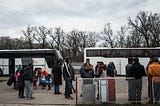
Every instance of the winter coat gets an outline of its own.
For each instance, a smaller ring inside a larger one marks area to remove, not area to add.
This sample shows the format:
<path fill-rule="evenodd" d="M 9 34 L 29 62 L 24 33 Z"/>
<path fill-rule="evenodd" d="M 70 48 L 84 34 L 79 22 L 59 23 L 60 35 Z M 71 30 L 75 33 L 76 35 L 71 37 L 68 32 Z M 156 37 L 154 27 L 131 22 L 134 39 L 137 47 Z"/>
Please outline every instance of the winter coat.
<path fill-rule="evenodd" d="M 129 77 L 130 73 L 130 71 L 132 64 L 127 64 L 125 68 L 126 70 L 126 77 Z"/>
<path fill-rule="evenodd" d="M 20 74 L 18 78 L 18 87 L 24 87 L 25 83 L 24 85 L 24 79 L 22 74 Z"/>
<path fill-rule="evenodd" d="M 140 79 L 143 77 L 141 76 L 146 76 L 145 70 L 144 66 L 139 63 L 135 63 L 131 65 L 133 66 L 130 67 L 130 72 L 128 76 L 129 77 L 134 77 L 136 79 Z"/>
<path fill-rule="evenodd" d="M 159 62 L 153 62 L 153 63 L 149 65 L 148 70 L 149 78 L 152 80 L 153 77 L 159 77 L 159 78 L 154 78 L 153 81 L 156 82 L 160 82 L 160 68 L 160 64 L 157 63 Z"/>
<path fill-rule="evenodd" d="M 81 77 L 84 78 L 94 78 L 94 73 L 93 66 L 91 64 L 88 66 L 86 66 L 86 63 L 84 63 L 81 68 L 80 71 Z"/>
<path fill-rule="evenodd" d="M 69 67 L 68 68 L 69 73 L 67 72 L 67 68 L 64 64 L 63 71 L 63 76 L 64 80 L 66 78 L 71 78 L 71 80 L 75 80 L 75 73 L 74 68 L 70 65 L 72 64 L 68 64 L 71 66 Z M 70 74 L 70 75 L 69 76 L 69 74 Z"/>
<path fill-rule="evenodd" d="M 54 77 L 53 76 L 54 84 L 58 85 L 62 85 L 62 70 L 60 65 L 54 65 L 53 70 L 52 68 L 52 73 Z"/>
<path fill-rule="evenodd" d="M 24 70 L 24 75 L 23 73 L 24 79 L 25 80 L 27 80 L 33 82 L 34 77 L 32 68 L 29 66 L 27 66 Z"/>
<path fill-rule="evenodd" d="M 114 77 L 115 73 L 115 65 L 113 63 L 109 63 L 107 67 L 107 76 L 109 76 Z"/>

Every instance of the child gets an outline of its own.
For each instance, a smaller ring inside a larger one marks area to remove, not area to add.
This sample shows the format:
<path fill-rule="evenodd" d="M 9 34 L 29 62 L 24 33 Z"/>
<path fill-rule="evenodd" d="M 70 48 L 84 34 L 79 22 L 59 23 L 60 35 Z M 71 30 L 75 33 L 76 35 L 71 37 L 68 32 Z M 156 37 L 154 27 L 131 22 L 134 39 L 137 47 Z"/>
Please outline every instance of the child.
<path fill-rule="evenodd" d="M 44 88 L 45 90 L 46 82 L 46 77 L 43 73 L 42 76 L 40 80 L 40 82 L 43 90 Z"/>
<path fill-rule="evenodd" d="M 20 70 L 20 74 L 18 78 L 18 91 L 19 89 L 18 97 L 21 98 L 25 98 L 24 95 L 24 84 L 25 86 L 23 76 L 23 70 Z"/>
<path fill-rule="evenodd" d="M 21 70 L 18 69 L 14 74 L 15 81 L 14 85 L 14 89 L 17 90 L 18 90 L 18 81 L 19 83 L 18 77 L 20 76 L 20 72 L 19 71 Z"/>
<path fill-rule="evenodd" d="M 46 79 L 46 83 L 48 86 L 48 90 L 51 90 L 52 80 L 51 75 L 49 73 L 48 76 Z"/>

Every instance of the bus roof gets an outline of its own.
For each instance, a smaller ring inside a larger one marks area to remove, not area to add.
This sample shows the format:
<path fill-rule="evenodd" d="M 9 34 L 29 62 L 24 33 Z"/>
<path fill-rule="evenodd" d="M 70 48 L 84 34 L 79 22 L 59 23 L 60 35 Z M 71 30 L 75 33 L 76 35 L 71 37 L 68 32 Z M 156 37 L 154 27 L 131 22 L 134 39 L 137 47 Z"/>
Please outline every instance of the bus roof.
<path fill-rule="evenodd" d="M 63 59 L 61 55 L 58 50 L 54 49 L 18 49 L 16 50 L 0 50 L 0 58 L 15 58 L 30 57 L 36 57 L 40 58 L 41 57 L 45 57 L 49 56 L 54 58 L 54 57 L 58 58 L 57 57 L 60 59 Z"/>
<path fill-rule="evenodd" d="M 93 50 L 96 49 L 160 49 L 159 47 L 151 48 L 114 48 L 102 47 L 88 47 L 84 49 L 88 49 Z"/>

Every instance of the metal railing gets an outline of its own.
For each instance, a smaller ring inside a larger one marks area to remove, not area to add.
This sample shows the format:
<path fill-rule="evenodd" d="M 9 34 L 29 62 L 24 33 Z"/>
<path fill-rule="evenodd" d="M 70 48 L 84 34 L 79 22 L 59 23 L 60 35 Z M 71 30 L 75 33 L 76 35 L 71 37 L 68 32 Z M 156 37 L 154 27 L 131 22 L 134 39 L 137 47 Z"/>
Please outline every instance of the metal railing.
<path fill-rule="evenodd" d="M 116 77 L 94 78 L 81 78 L 77 77 L 76 80 L 76 104 L 93 104 L 110 103 L 121 104 L 136 103 L 134 102 L 139 103 L 146 104 L 149 102 L 149 98 L 148 93 L 149 95 L 148 88 L 148 77 L 144 77 L 141 79 L 127 78 L 126 80 L 126 77 Z"/>

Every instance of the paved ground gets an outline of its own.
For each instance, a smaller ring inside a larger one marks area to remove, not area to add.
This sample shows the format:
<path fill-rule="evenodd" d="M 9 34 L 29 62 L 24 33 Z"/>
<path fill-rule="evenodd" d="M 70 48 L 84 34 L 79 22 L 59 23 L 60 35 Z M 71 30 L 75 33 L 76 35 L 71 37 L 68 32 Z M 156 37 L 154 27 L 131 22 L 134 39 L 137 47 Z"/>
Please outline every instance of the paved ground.
<path fill-rule="evenodd" d="M 63 94 L 59 95 L 55 95 L 53 92 L 53 88 L 50 90 L 47 89 L 47 88 L 42 90 L 39 86 L 37 90 L 34 90 L 34 94 L 32 95 L 36 98 L 32 100 L 30 100 L 18 98 L 18 91 L 14 90 L 12 86 L 8 86 L 6 83 L 8 79 L 8 77 L 0 77 L 0 106 L 24 106 L 28 105 L 41 106 L 49 106 L 53 105 L 52 106 L 56 105 L 61 106 L 62 104 L 62 106 L 67 105 L 69 105 L 67 106 L 76 104 L 76 102 L 75 95 L 77 94 L 72 94 L 72 95 L 74 98 L 74 100 L 71 100 L 65 99 L 64 94 L 63 96 L 64 92 L 64 84 L 61 86 L 60 87 L 61 89 L 60 90 Z"/>
<path fill-rule="evenodd" d="M 60 85 L 60 90 L 63 94 L 59 95 L 55 95 L 53 91 L 53 87 L 51 90 L 46 89 L 48 88 L 42 90 L 39 86 L 37 90 L 34 90 L 33 96 L 36 98 L 32 100 L 30 100 L 18 98 L 18 91 L 14 90 L 13 87 L 14 86 L 8 86 L 6 83 L 8 79 L 8 77 L 0 77 L 0 106 L 75 106 L 76 102 L 76 93 L 72 94 L 72 97 L 74 97 L 74 100 L 71 100 L 65 99 L 64 95 L 64 83 L 61 87 Z M 116 91 L 117 95 L 116 100 L 118 101 L 122 101 L 122 102 L 126 101 L 128 96 L 127 95 L 127 84 L 125 79 L 118 78 L 116 81 Z M 145 98 L 147 90 L 146 92 L 146 90 L 147 86 L 144 86 L 142 91 L 145 93 L 144 96 Z M 81 94 L 79 91 L 78 96 L 78 98 L 79 98 L 77 102 L 81 100 L 80 96 L 79 95 Z M 107 103 L 108 106 L 118 106 L 120 105 L 112 104 L 108 105 Z M 124 104 L 122 105 L 128 106 L 132 105 L 130 104 Z M 102 104 L 101 104 L 100 106 L 106 106 Z M 77 106 L 81 106 L 83 105 L 79 105 Z M 147 104 L 142 104 L 145 105 Z"/>

